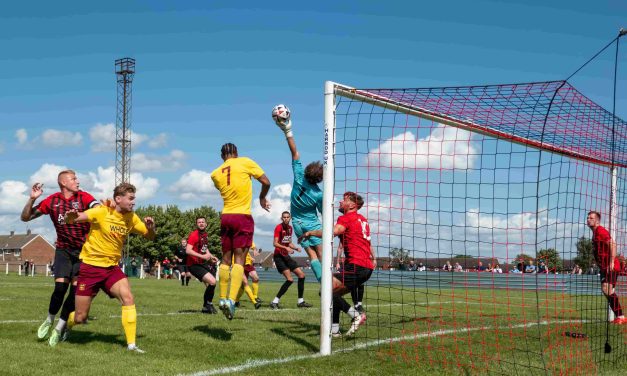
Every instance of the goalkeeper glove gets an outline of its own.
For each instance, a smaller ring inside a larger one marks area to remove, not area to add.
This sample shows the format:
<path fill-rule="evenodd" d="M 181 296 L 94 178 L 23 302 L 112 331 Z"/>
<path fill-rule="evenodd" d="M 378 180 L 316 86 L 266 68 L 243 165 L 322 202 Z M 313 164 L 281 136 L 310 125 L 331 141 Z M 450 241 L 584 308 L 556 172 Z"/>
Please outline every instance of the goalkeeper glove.
<path fill-rule="evenodd" d="M 282 120 L 277 120 L 275 121 L 277 126 L 285 133 L 286 138 L 293 137 L 292 126 L 291 119 L 287 119 L 287 120 L 280 121 Z"/>

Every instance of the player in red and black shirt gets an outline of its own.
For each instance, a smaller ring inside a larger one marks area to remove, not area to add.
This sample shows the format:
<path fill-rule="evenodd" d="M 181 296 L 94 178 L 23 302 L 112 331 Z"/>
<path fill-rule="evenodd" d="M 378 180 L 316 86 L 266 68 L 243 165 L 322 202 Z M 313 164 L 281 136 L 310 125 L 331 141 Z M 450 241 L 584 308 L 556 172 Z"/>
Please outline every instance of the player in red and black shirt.
<path fill-rule="evenodd" d="M 202 313 L 215 314 L 218 313 L 212 303 L 215 291 L 216 280 L 215 277 L 215 268 L 208 264 L 208 262 L 215 264 L 219 260 L 208 250 L 208 235 L 206 231 L 207 223 L 205 217 L 198 217 L 196 220 L 197 229 L 190 233 L 187 240 L 186 251 L 187 256 L 186 261 L 187 266 L 192 275 L 205 284 L 206 288 L 203 298 L 203 304 Z"/>
<path fill-rule="evenodd" d="M 352 335 L 366 320 L 366 315 L 350 305 L 342 296 L 348 293 L 355 294 L 370 277 L 375 266 L 375 256 L 371 244 L 370 228 L 367 219 L 357 212 L 363 205 L 363 197 L 353 192 L 346 192 L 339 204 L 339 210 L 342 214 L 333 229 L 334 235 L 339 237 L 345 256 L 345 262 L 343 270 L 333 276 L 333 310 L 332 333 L 335 337 L 341 336 L 339 329 L 340 312 L 344 312 L 352 317 L 352 325 L 345 335 Z M 304 232 L 303 238 L 311 236 L 322 236 L 322 230 Z"/>
<path fill-rule="evenodd" d="M 283 211 L 281 218 L 282 222 L 275 227 L 274 236 L 274 245 L 275 247 L 273 259 L 278 272 L 284 276 L 286 280 L 280 288 L 276 296 L 270 304 L 271 309 L 280 309 L 279 303 L 281 298 L 287 291 L 293 282 L 292 271 L 298 278 L 298 298 L 297 307 L 302 308 L 308 308 L 313 306 L 303 300 L 304 290 L 305 274 L 299 266 L 296 261 L 291 258 L 290 254 L 294 253 L 294 249 L 300 253 L 300 249 L 292 243 L 292 237 L 293 229 L 290 224 L 291 218 L 291 214 L 287 211 Z"/>
<path fill-rule="evenodd" d="M 614 290 L 620 270 L 620 263 L 616 256 L 616 244 L 612 239 L 608 231 L 600 225 L 600 213 L 594 211 L 590 211 L 587 216 L 587 225 L 593 232 L 592 242 L 594 256 L 597 264 L 600 268 L 600 274 L 602 286 L 602 290 L 615 316 L 613 323 L 618 324 L 623 324 L 627 323 L 627 319 L 623 314 L 619 299 Z"/>
<path fill-rule="evenodd" d="M 48 316 L 38 329 L 38 336 L 41 340 L 47 336 L 56 315 L 63 306 L 58 324 L 53 335 L 58 336 L 64 331 L 69 314 L 74 310 L 74 303 L 76 280 L 80 266 L 79 255 L 90 228 L 89 223 L 66 225 L 64 218 L 65 213 L 72 210 L 83 211 L 99 205 L 92 195 L 79 189 L 80 184 L 75 172 L 71 170 L 63 170 L 58 175 L 58 184 L 61 190 L 47 197 L 37 205 L 33 207 L 34 202 L 43 194 L 43 184 L 35 183 L 32 188 L 29 198 L 21 214 L 22 221 L 27 222 L 44 215 L 49 215 L 55 228 L 57 236 L 54 264 L 55 286 L 49 305 Z M 72 281 L 69 293 L 64 303 L 64 298 L 69 286 Z"/>

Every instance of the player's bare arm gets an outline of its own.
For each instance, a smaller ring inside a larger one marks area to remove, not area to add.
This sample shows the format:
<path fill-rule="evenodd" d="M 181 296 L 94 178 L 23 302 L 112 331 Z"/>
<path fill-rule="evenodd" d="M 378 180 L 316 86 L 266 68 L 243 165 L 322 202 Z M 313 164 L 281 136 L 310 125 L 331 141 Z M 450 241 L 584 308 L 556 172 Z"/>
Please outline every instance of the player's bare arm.
<path fill-rule="evenodd" d="M 308 231 L 304 233 L 303 234 L 299 239 L 299 241 L 303 239 L 306 239 L 312 236 L 318 237 L 322 237 L 322 230 L 311 230 L 313 231 Z M 343 234 L 345 232 L 346 228 L 342 225 L 336 224 L 334 227 L 334 236 L 338 236 Z"/>
<path fill-rule="evenodd" d="M 194 250 L 192 244 L 187 244 L 186 249 L 186 254 L 192 256 L 208 261 L 214 257 L 210 252 L 204 253 L 200 253 Z"/>
<path fill-rule="evenodd" d="M 43 183 L 35 183 L 31 189 L 30 196 L 28 200 L 24 207 L 20 217 L 22 221 L 27 222 L 39 217 L 43 214 L 36 209 L 32 209 L 35 202 L 43 193 Z"/>
<path fill-rule="evenodd" d="M 88 217 L 86 213 L 84 212 L 78 212 L 78 211 L 74 209 L 74 210 L 67 211 L 64 216 L 65 222 L 67 224 L 81 223 L 88 222 Z"/>
<path fill-rule="evenodd" d="M 261 184 L 262 185 L 259 197 L 261 207 L 265 210 L 269 212 L 271 207 L 271 203 L 266 198 L 267 195 L 269 191 L 271 184 L 269 180 L 265 174 L 264 174 L 257 179 Z"/>

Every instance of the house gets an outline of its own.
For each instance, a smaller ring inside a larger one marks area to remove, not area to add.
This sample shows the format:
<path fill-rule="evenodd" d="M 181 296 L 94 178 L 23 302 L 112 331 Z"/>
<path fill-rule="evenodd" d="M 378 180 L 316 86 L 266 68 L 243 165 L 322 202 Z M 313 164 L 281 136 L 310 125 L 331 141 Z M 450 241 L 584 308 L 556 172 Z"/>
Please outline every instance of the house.
<path fill-rule="evenodd" d="M 1 262 L 5 264 L 15 265 L 15 268 L 26 260 L 32 260 L 35 265 L 45 265 L 54 260 L 55 250 L 54 245 L 50 243 L 41 235 L 32 233 L 29 229 L 25 234 L 15 234 L 15 231 L 11 231 L 9 235 L 0 235 L 0 244 Z"/>

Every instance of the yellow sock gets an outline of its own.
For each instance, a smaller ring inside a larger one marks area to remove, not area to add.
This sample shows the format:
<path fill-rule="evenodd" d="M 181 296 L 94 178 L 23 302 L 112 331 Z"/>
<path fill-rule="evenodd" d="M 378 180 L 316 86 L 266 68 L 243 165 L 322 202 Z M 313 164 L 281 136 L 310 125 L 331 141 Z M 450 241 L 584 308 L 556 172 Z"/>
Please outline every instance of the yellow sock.
<path fill-rule="evenodd" d="M 252 282 L 252 288 L 253 294 L 256 300 L 258 298 L 259 284 L 259 282 Z"/>
<path fill-rule="evenodd" d="M 240 301 L 242 294 L 243 296 L 244 290 L 243 285 L 239 290 L 237 295 L 237 299 L 234 301 L 238 302 Z"/>
<path fill-rule="evenodd" d="M 72 311 L 69 315 L 66 325 L 67 325 L 67 329 L 70 330 L 75 326 L 75 322 L 74 319 L 75 315 L 75 311 Z"/>
<path fill-rule="evenodd" d="M 246 285 L 244 289 L 249 298 L 253 304 L 256 304 L 256 299 L 250 286 Z"/>
<path fill-rule="evenodd" d="M 230 285 L 229 298 L 234 301 L 235 301 L 238 292 L 243 282 L 244 270 L 243 266 L 235 263 L 232 267 L 230 277 Z"/>
<path fill-rule="evenodd" d="M 135 344 L 136 336 L 136 319 L 137 317 L 135 304 L 130 306 L 122 306 L 122 323 L 124 330 L 127 342 L 127 344 Z"/>
<path fill-rule="evenodd" d="M 219 293 L 220 299 L 226 299 L 229 285 L 230 277 L 230 266 L 223 264 L 221 264 L 219 268 L 219 281 L 220 289 Z"/>

